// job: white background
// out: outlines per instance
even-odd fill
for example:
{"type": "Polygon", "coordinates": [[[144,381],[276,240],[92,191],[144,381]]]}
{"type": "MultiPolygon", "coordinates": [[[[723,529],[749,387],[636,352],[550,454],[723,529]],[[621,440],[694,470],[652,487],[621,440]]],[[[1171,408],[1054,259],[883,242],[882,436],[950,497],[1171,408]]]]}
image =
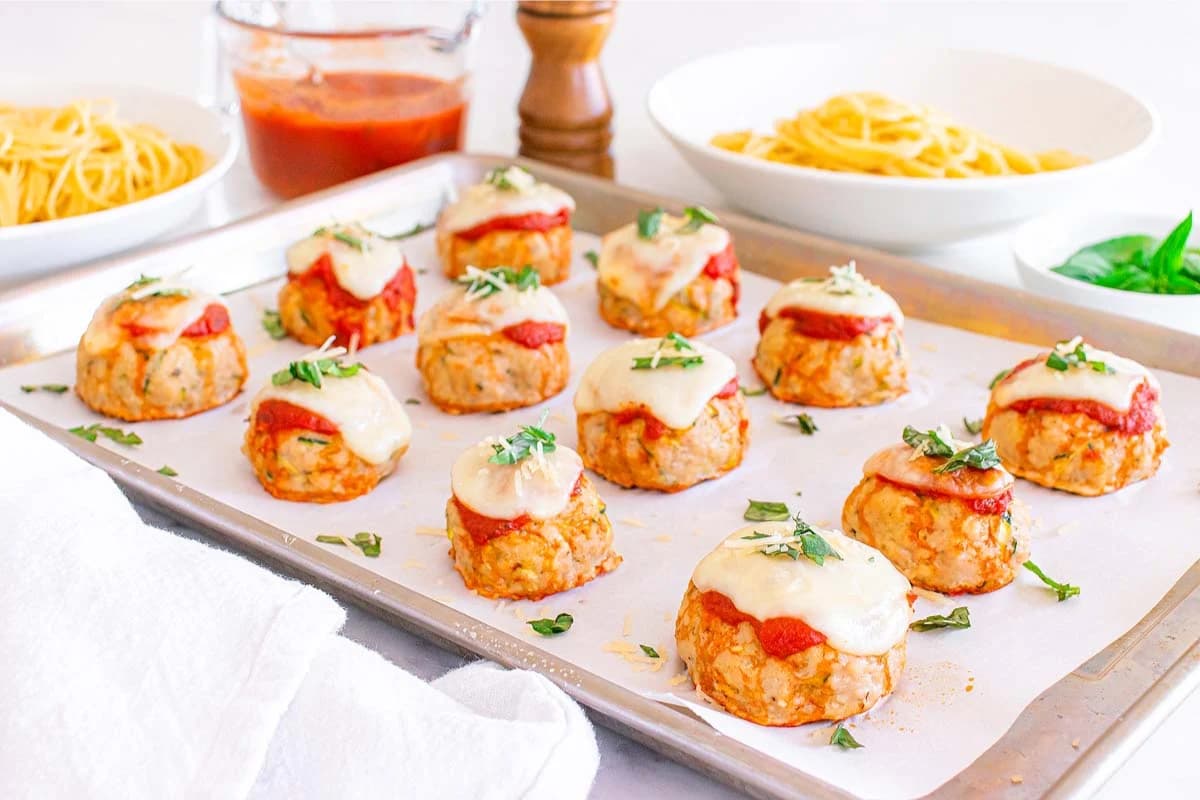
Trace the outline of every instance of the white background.
{"type": "MultiPolygon", "coordinates": [[[[604,63],[616,109],[614,150],[620,182],[720,207],[720,197],[683,164],[653,127],[643,109],[644,94],[655,78],[670,68],[708,52],[749,44],[876,34],[914,41],[1001,50],[1074,66],[1118,83],[1157,106],[1164,124],[1164,140],[1139,171],[1093,204],[1183,214],[1200,193],[1200,61],[1195,40],[1200,27],[1200,2],[1072,3],[807,3],[705,2],[667,3],[626,0],[618,8],[617,23],[605,49],[604,63]]],[[[0,69],[6,77],[128,82],[196,96],[209,84],[205,3],[8,3],[0,3],[0,69]]],[[[508,3],[490,4],[476,60],[486,68],[477,74],[467,147],[478,152],[516,152],[516,105],[529,60],[508,3]]],[[[1200,729],[1200,698],[1192,697],[1101,792],[1108,800],[1142,794],[1161,798],[1194,797],[1200,778],[1195,742],[1200,729]]],[[[625,740],[601,732],[603,756],[596,798],[660,795],[699,798],[731,796],[724,789],[625,740]]],[[[346,633],[427,678],[457,663],[457,659],[352,609],[346,633]]],[[[1004,237],[994,237],[923,256],[933,263],[1010,285],[1016,281],[1004,237]]],[[[258,188],[243,162],[237,166],[190,229],[216,224],[267,207],[273,200],[258,188]]]]}

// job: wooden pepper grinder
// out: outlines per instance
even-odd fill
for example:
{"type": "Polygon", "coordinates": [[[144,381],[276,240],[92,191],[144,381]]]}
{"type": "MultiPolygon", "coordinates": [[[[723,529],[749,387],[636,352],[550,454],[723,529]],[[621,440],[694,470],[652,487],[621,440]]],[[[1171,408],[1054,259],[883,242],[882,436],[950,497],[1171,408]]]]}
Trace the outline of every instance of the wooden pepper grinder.
{"type": "Polygon", "coordinates": [[[613,21],[614,0],[591,2],[536,0],[523,0],[518,3],[517,20],[532,53],[531,69],[518,106],[520,118],[520,155],[611,178],[614,166],[610,151],[612,106],[598,58],[613,21]]]}

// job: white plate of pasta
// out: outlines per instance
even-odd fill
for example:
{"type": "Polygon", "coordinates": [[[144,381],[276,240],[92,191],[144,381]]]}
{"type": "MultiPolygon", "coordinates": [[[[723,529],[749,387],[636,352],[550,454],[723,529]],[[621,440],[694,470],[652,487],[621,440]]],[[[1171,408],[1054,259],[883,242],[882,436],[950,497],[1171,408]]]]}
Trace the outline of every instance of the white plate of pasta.
{"type": "Polygon", "coordinates": [[[1158,120],[1151,107],[1118,87],[1073,70],[996,53],[898,45],[862,40],[746,48],[710,56],[679,67],[652,86],[647,101],[650,115],[686,160],[736,205],[763,217],[835,238],[898,250],[923,249],[994,232],[1099,190],[1102,183],[1146,153],[1158,136],[1158,120]]]}
{"type": "Polygon", "coordinates": [[[204,192],[223,176],[236,158],[238,142],[227,119],[189,99],[144,88],[88,84],[40,84],[29,81],[0,83],[0,286],[19,283],[56,268],[87,261],[149,241],[186,220],[202,204],[204,192]]]}

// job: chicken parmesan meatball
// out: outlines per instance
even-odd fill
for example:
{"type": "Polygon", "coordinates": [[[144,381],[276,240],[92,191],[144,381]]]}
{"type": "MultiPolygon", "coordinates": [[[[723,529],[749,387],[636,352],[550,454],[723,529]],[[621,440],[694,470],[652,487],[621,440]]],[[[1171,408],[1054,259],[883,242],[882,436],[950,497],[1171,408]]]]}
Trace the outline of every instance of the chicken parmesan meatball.
{"type": "Polygon", "coordinates": [[[540,423],[506,439],[488,439],[467,450],[452,467],[452,495],[445,509],[453,563],[468,588],[484,597],[535,600],[577,587],[618,567],[622,557],[612,550],[612,529],[601,500],[583,471],[582,461],[575,451],[555,444],[554,436],[540,428],[540,423]]]}
{"type": "Polygon", "coordinates": [[[1019,364],[993,386],[983,424],[983,434],[995,440],[1000,459],[1012,473],[1040,485],[1086,496],[1099,496],[1155,475],[1168,443],[1158,381],[1140,363],[1091,347],[1077,338],[1019,364]]]}
{"type": "Polygon", "coordinates": [[[907,356],[903,340],[903,314],[892,297],[857,273],[853,260],[846,266],[831,268],[827,279],[800,279],[783,286],[770,300],[759,317],[760,338],[752,365],[773,396],[787,402],[824,407],[874,406],[907,393],[907,356]]]}
{"type": "Polygon", "coordinates": [[[413,272],[396,242],[373,233],[357,224],[325,226],[287,250],[288,277],[278,297],[280,321],[290,335],[304,344],[319,346],[331,336],[339,346],[361,349],[375,343],[394,339],[413,330],[416,289],[413,272]]]}
{"type": "Polygon", "coordinates": [[[1008,585],[1029,555],[1029,537],[1022,520],[1015,520],[1012,511],[1014,479],[996,459],[994,443],[987,441],[979,446],[955,441],[945,427],[923,433],[906,428],[905,441],[877,452],[863,465],[864,476],[844,503],[842,525],[850,536],[881,551],[916,587],[948,594],[987,593],[1008,585]]]}
{"type": "Polygon", "coordinates": [[[227,403],[240,392],[248,374],[244,344],[234,330],[224,300],[184,283],[144,277],[103,301],[80,340],[77,350],[76,393],[85,404],[99,413],[127,421],[138,421],[186,417],[227,403]]]}
{"type": "Polygon", "coordinates": [[[729,232],[715,224],[716,218],[704,208],[687,208],[685,217],[668,216],[660,209],[639,212],[639,220],[604,236],[597,263],[599,310],[602,318],[612,326],[647,336],[661,336],[673,331],[688,337],[726,325],[736,319],[740,285],[740,270],[729,232]]]}
{"type": "Polygon", "coordinates": [[[383,380],[359,364],[345,364],[340,349],[316,352],[278,372],[254,399],[242,449],[262,486],[273,496],[285,500],[325,503],[346,501],[368,493],[393,470],[410,444],[411,426],[405,411],[383,380]]]}
{"type": "Polygon", "coordinates": [[[437,251],[445,273],[450,279],[464,275],[468,266],[483,268],[511,265],[531,265],[540,275],[543,284],[550,285],[564,281],[569,277],[572,239],[571,216],[576,206],[570,195],[555,187],[535,179],[529,172],[517,165],[491,170],[482,183],[467,188],[461,197],[445,207],[437,221],[436,232],[437,251]]]}
{"type": "Polygon", "coordinates": [[[676,647],[699,694],[736,716],[764,726],[794,726],[821,720],[841,720],[866,711],[895,689],[905,665],[907,631],[912,616],[909,582],[876,550],[833,530],[815,530],[802,522],[763,522],[737,530],[696,566],[676,619],[676,647]],[[824,542],[829,555],[788,557],[778,554],[807,548],[802,539],[815,536],[824,542]]]}
{"type": "Polygon", "coordinates": [[[537,273],[529,266],[519,271],[505,267],[482,271],[471,267],[459,286],[442,297],[420,320],[416,361],[429,397],[442,410],[450,413],[497,412],[533,405],[559,393],[567,384],[570,368],[566,340],[568,325],[567,311],[549,289],[540,286],[537,273]]]}
{"type": "Polygon", "coordinates": [[[741,464],[748,441],[748,419],[732,359],[716,350],[673,333],[662,339],[635,339],[601,354],[586,370],[574,401],[580,451],[585,466],[620,486],[675,492],[726,473],[741,464]]]}

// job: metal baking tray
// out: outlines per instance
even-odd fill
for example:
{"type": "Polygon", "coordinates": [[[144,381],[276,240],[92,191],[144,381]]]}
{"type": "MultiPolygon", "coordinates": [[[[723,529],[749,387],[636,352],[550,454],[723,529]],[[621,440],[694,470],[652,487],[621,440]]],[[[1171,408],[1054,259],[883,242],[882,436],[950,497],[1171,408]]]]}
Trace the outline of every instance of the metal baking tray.
{"type": "MultiPolygon", "coordinates": [[[[450,650],[491,659],[507,666],[539,670],[590,709],[595,720],[667,756],[756,797],[846,798],[848,794],[721,734],[690,713],[647,698],[556,657],[176,482],[167,481],[114,452],[84,445],[83,441],[0,402],[4,407],[106,471],[137,498],[284,571],[301,578],[450,650]]],[[[1084,797],[1093,793],[1200,682],[1200,565],[1198,561],[1136,626],[1038,697],[989,750],[929,797],[1084,797]]],[[[431,223],[452,189],[479,181],[486,170],[514,159],[451,153],[396,168],[321,192],[225,227],[94,264],[0,294],[0,367],[72,349],[93,310],[94,301],[174,253],[202,263],[193,276],[210,288],[228,293],[279,276],[284,271],[237,259],[268,227],[292,230],[326,222],[334,209],[340,218],[377,216],[385,209],[400,227],[431,223]]],[[[782,281],[823,272],[827,265],[853,259],[893,294],[909,316],[1020,342],[1052,341],[1061,330],[1074,330],[1100,347],[1115,349],[1148,365],[1200,378],[1200,337],[1098,311],[1074,307],[927,266],[895,256],[779,227],[731,212],[721,212],[722,223],[737,238],[740,260],[754,271],[782,281]]],[[[517,159],[540,177],[558,185],[577,198],[576,229],[603,232],[626,222],[642,207],[683,203],[581,174],[517,159]]]]}

